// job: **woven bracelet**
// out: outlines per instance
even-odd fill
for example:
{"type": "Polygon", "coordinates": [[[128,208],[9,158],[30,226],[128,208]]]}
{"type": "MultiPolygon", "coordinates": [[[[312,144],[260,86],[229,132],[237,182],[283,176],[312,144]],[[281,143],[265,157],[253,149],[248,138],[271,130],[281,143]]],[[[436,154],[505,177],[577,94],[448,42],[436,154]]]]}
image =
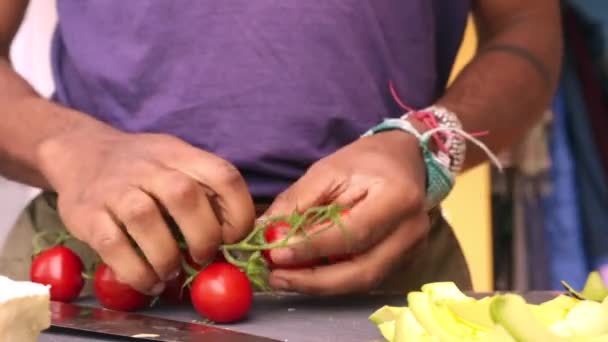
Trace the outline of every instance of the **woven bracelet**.
{"type": "Polygon", "coordinates": [[[428,133],[420,134],[409,121],[398,119],[385,119],[383,122],[372,128],[361,136],[364,137],[385,131],[398,129],[414,135],[418,139],[422,152],[426,170],[426,185],[425,208],[428,212],[441,203],[449,194],[453,188],[455,183],[455,176],[448,168],[444,166],[428,147],[429,141],[433,133],[428,133]]]}

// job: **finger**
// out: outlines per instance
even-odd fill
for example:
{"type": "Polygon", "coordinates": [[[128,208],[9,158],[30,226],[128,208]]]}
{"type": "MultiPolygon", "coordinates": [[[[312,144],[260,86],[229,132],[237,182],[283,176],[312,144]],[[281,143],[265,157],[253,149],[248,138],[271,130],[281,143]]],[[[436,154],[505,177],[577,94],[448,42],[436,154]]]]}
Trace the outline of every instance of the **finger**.
{"type": "Polygon", "coordinates": [[[350,183],[347,189],[342,192],[337,198],[333,199],[333,203],[340,206],[344,208],[348,208],[352,207],[362,200],[367,196],[368,192],[368,186],[360,183],[353,179],[350,183]]]}
{"type": "Polygon", "coordinates": [[[155,296],[160,294],[164,289],[165,285],[156,275],[156,274],[150,266],[135,250],[131,245],[127,237],[108,212],[99,212],[101,213],[91,215],[89,235],[84,239],[108,266],[113,270],[120,281],[129,285],[140,292],[155,296]]]}
{"type": "Polygon", "coordinates": [[[217,217],[211,206],[204,190],[197,181],[178,171],[169,170],[164,172],[159,176],[143,182],[142,187],[159,201],[161,205],[165,208],[178,226],[188,246],[189,253],[196,262],[201,264],[214,257],[219,246],[222,242],[222,230],[217,217]]]}
{"type": "Polygon", "coordinates": [[[107,207],[114,216],[125,228],[127,232],[139,247],[154,270],[159,279],[166,281],[174,278],[178,275],[180,268],[180,255],[179,248],[176,241],[173,237],[156,203],[152,197],[142,190],[132,186],[117,199],[107,204],[107,207]]]}
{"type": "Polygon", "coordinates": [[[289,240],[288,247],[272,250],[271,255],[272,261],[279,265],[288,265],[319,258],[352,253],[361,253],[385,238],[404,216],[420,210],[422,201],[413,191],[409,193],[392,191],[384,186],[377,185],[368,190],[364,198],[351,208],[349,214],[341,217],[342,224],[324,225],[314,228],[307,232],[306,237],[296,236],[289,240]]]}
{"type": "Polygon", "coordinates": [[[246,236],[248,232],[252,229],[255,218],[255,208],[247,184],[238,170],[230,163],[209,153],[187,146],[184,153],[174,154],[169,162],[169,167],[186,174],[195,179],[207,188],[208,195],[215,196],[212,204],[216,207],[222,226],[225,231],[225,242],[232,243],[237,241],[246,236]]]}
{"type": "Polygon", "coordinates": [[[363,254],[356,257],[351,260],[335,264],[307,269],[278,269],[272,272],[269,278],[270,285],[278,290],[291,291],[313,295],[337,295],[370,291],[377,287],[391,270],[398,266],[397,261],[403,260],[405,255],[423,238],[428,228],[428,218],[424,214],[413,220],[406,221],[386,239],[363,254]]]}
{"type": "Polygon", "coordinates": [[[284,215],[288,215],[296,211],[302,212],[309,208],[329,202],[347,187],[343,178],[331,171],[315,165],[298,180],[282,193],[276,197],[274,201],[263,216],[284,215]]]}

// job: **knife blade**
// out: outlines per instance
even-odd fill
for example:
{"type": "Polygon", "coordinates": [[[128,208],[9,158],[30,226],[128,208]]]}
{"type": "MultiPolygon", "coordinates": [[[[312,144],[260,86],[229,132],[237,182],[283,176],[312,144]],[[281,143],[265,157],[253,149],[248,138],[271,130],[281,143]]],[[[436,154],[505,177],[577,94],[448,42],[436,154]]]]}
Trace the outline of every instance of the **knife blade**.
{"type": "Polygon", "coordinates": [[[235,331],[210,325],[186,322],[134,313],[115,311],[101,308],[51,301],[51,329],[56,329],[112,336],[115,337],[132,338],[146,341],[185,342],[192,341],[247,342],[275,342],[280,341],[274,339],[235,331]]]}

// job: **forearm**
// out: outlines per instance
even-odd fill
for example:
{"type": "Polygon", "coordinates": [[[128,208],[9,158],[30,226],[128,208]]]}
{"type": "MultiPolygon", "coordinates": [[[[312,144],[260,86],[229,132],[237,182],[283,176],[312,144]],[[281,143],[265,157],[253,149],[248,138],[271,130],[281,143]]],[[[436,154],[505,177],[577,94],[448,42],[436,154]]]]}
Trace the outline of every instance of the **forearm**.
{"type": "Polygon", "coordinates": [[[75,128],[103,126],[101,123],[79,112],[65,108],[43,98],[36,93],[28,83],[15,72],[5,57],[0,57],[0,116],[2,120],[0,127],[0,174],[5,177],[32,186],[50,189],[49,183],[41,171],[38,155],[40,144],[46,140],[75,128]]]}
{"type": "MultiPolygon", "coordinates": [[[[542,116],[549,103],[557,84],[561,61],[562,42],[560,21],[557,6],[554,13],[546,13],[547,5],[497,23],[497,18],[478,18],[480,44],[477,55],[458,77],[438,103],[458,114],[464,128],[468,132],[489,131],[487,135],[480,139],[495,152],[500,151],[518,141],[542,116]]],[[[478,147],[468,144],[465,168],[470,168],[485,160],[486,156],[478,147]]]]}

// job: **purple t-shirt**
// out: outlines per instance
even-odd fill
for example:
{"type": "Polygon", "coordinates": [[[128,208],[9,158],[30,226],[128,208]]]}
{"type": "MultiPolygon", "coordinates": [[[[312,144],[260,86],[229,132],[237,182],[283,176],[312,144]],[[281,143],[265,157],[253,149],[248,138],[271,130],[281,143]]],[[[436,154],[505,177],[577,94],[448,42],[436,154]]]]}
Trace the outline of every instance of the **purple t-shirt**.
{"type": "Polygon", "coordinates": [[[266,0],[190,1],[58,0],[59,25],[53,41],[52,56],[56,89],[55,100],[124,130],[132,132],[159,132],[171,134],[233,162],[244,175],[254,196],[259,198],[272,197],[298,178],[314,162],[358,138],[362,133],[385,117],[392,117],[402,113],[390,96],[388,82],[392,79],[402,99],[412,106],[421,107],[431,104],[443,90],[463,33],[470,0],[266,0]]]}

